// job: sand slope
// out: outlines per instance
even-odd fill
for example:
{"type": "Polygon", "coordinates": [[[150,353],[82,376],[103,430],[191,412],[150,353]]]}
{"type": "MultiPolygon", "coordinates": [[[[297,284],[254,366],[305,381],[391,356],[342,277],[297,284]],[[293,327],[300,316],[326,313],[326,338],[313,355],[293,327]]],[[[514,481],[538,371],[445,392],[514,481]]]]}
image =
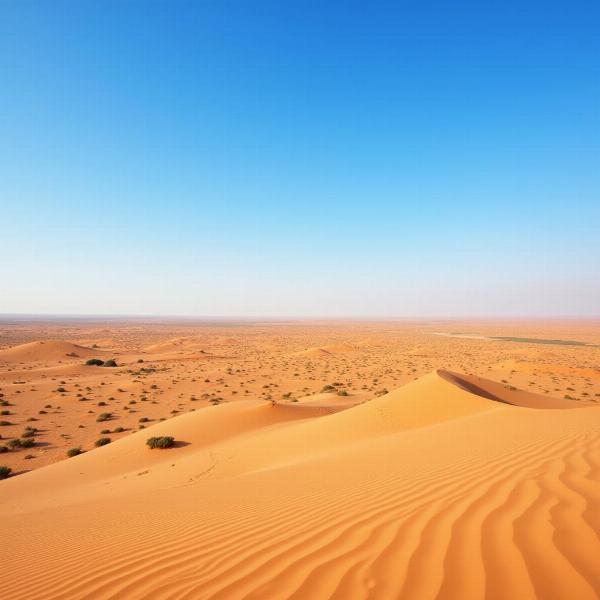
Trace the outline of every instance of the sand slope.
{"type": "Polygon", "coordinates": [[[49,340],[47,341],[37,341],[23,344],[0,350],[0,363],[48,362],[48,361],[71,360],[78,358],[86,358],[97,357],[101,358],[107,354],[104,351],[79,345],[64,341],[59,341],[49,340]]]}
{"type": "Polygon", "coordinates": [[[435,372],[379,398],[333,414],[316,406],[277,406],[253,400],[203,409],[161,423],[84,455],[0,483],[4,535],[0,595],[4,598],[415,598],[593,599],[600,595],[600,407],[568,408],[545,407],[541,396],[535,409],[506,401],[523,397],[499,384],[444,371],[435,372]],[[173,434],[182,444],[168,451],[149,451],[144,446],[145,438],[157,434],[173,434]]]}

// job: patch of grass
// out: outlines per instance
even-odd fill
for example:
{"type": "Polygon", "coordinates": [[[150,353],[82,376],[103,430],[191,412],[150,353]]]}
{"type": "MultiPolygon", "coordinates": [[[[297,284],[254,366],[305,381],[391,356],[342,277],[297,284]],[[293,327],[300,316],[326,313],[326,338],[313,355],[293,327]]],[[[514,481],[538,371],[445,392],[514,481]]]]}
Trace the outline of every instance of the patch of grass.
{"type": "Polygon", "coordinates": [[[84,452],[81,447],[73,447],[67,451],[67,456],[69,457],[73,457],[81,454],[84,452]]]}
{"type": "Polygon", "coordinates": [[[0,479],[5,479],[9,477],[12,471],[11,467],[5,466],[0,466],[0,479]]]}
{"type": "Polygon", "coordinates": [[[161,436],[157,437],[151,437],[147,439],[146,443],[150,449],[163,449],[172,447],[174,444],[174,437],[168,436],[161,436]]]}
{"type": "Polygon", "coordinates": [[[98,416],[96,420],[97,422],[101,422],[106,421],[112,418],[113,414],[109,412],[105,412],[98,415],[98,416]]]}
{"type": "Polygon", "coordinates": [[[524,343],[546,344],[555,345],[585,346],[590,345],[584,342],[571,340],[551,339],[527,338],[522,337],[502,336],[493,336],[489,339],[504,341],[508,341],[524,343]]]}
{"type": "Polygon", "coordinates": [[[111,438],[107,437],[103,437],[96,440],[95,445],[96,447],[100,447],[111,443],[111,438]]]}

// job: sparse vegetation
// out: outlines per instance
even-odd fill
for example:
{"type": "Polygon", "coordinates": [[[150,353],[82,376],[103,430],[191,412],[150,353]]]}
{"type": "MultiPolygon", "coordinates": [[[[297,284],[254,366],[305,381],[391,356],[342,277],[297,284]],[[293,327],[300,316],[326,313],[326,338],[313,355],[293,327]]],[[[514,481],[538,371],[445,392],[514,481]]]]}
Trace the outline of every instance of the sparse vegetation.
{"type": "Polygon", "coordinates": [[[83,453],[83,451],[81,447],[73,447],[67,451],[67,456],[69,457],[73,457],[83,453]]]}
{"type": "Polygon", "coordinates": [[[168,436],[161,436],[157,437],[151,437],[147,439],[146,443],[150,449],[164,449],[172,447],[174,444],[174,437],[168,436]]]}
{"type": "Polygon", "coordinates": [[[95,358],[90,358],[92,359],[87,360],[85,364],[88,366],[102,366],[106,364],[103,360],[95,358]]]}

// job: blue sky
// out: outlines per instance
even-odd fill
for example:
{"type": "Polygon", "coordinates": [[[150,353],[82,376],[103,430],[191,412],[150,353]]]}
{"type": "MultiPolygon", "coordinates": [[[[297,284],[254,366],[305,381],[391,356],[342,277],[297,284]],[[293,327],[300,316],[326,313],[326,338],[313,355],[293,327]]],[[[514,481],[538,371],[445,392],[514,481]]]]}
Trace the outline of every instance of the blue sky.
{"type": "Polygon", "coordinates": [[[600,314],[600,12],[598,2],[191,2],[7,2],[0,4],[0,206],[1,210],[0,313],[157,314],[169,315],[426,317],[433,316],[587,316],[600,314]]]}

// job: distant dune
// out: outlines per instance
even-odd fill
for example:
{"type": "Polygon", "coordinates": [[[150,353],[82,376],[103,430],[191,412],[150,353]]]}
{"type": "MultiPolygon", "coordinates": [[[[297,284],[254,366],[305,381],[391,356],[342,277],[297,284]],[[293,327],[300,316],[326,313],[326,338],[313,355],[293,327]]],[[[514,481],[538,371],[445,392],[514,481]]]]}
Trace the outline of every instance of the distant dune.
{"type": "Polygon", "coordinates": [[[510,389],[499,383],[441,369],[375,399],[333,414],[319,406],[320,395],[313,406],[249,400],[204,408],[151,426],[112,444],[2,482],[3,545],[1,595],[6,598],[342,598],[480,599],[485,598],[597,598],[600,591],[600,539],[600,487],[590,475],[600,467],[600,407],[581,408],[576,402],[561,401],[560,407],[546,397],[510,389]],[[149,450],[144,443],[150,435],[173,435],[179,443],[170,450],[149,450]]]}
{"type": "Polygon", "coordinates": [[[63,341],[47,340],[49,341],[36,341],[0,350],[0,363],[47,362],[80,358],[100,357],[106,354],[101,350],[95,349],[63,341]]]}
{"type": "Polygon", "coordinates": [[[164,353],[178,351],[183,351],[192,349],[196,349],[199,345],[197,341],[192,338],[181,337],[183,338],[175,338],[158,343],[149,345],[144,348],[144,351],[150,353],[164,353]]]}
{"type": "Polygon", "coordinates": [[[353,353],[358,351],[359,347],[349,344],[342,343],[338,344],[334,344],[309,348],[298,353],[298,355],[312,357],[316,358],[339,354],[353,353]]]}

